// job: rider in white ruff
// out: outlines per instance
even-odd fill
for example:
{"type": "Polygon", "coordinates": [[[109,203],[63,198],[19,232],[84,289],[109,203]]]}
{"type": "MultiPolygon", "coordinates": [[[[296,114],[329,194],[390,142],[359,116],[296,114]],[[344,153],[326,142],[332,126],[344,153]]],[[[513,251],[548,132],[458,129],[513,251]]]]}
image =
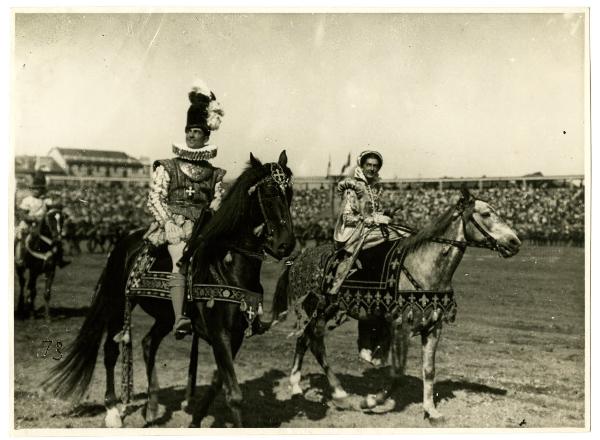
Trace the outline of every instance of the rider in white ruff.
{"type": "Polygon", "coordinates": [[[175,337],[182,337],[191,331],[191,320],[184,315],[185,277],[178,265],[181,259],[187,242],[191,236],[195,222],[205,214],[207,209],[216,211],[219,207],[223,191],[221,186],[225,170],[213,166],[208,161],[217,155],[217,146],[208,144],[211,132],[219,128],[224,113],[213,92],[202,82],[198,81],[189,93],[190,105],[187,113],[186,136],[186,145],[172,145],[174,158],[155,161],[151,187],[148,199],[148,206],[155,220],[145,235],[146,239],[156,247],[166,243],[173,264],[170,290],[175,316],[175,337]]]}

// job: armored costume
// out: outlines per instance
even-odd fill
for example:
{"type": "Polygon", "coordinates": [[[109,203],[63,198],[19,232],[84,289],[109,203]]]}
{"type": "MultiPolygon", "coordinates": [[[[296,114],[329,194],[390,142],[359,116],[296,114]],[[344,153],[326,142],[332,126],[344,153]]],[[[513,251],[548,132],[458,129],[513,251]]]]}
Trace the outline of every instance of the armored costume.
{"type": "Polygon", "coordinates": [[[173,145],[172,150],[176,158],[154,161],[152,183],[148,199],[148,207],[154,219],[145,235],[146,239],[155,246],[166,244],[172,261],[171,295],[176,319],[175,330],[178,337],[189,332],[190,320],[183,315],[185,288],[185,276],[178,266],[187,242],[191,236],[195,222],[210,210],[216,211],[219,207],[223,191],[221,184],[225,171],[212,165],[208,161],[217,155],[217,146],[207,144],[211,132],[218,129],[224,113],[214,95],[203,83],[199,82],[188,95],[191,103],[187,115],[187,124],[185,128],[187,146],[173,145]]]}
{"type": "Polygon", "coordinates": [[[150,227],[145,237],[156,247],[166,243],[175,244],[186,242],[190,238],[195,221],[199,218],[205,209],[209,208],[214,211],[218,209],[223,191],[221,184],[225,171],[219,168],[214,167],[206,160],[215,156],[217,151],[212,145],[203,150],[205,159],[194,160],[188,159],[191,155],[185,154],[183,149],[173,146],[173,152],[178,156],[174,158],[155,161],[153,165],[154,170],[151,189],[148,200],[148,206],[155,220],[150,227]],[[164,226],[169,220],[178,227],[176,235],[168,237],[164,226]]]}

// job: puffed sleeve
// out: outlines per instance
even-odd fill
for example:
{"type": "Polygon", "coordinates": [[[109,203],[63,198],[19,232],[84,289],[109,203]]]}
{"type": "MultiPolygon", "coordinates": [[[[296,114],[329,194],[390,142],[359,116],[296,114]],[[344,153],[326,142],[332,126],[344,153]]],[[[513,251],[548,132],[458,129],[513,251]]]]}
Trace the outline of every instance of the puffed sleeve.
{"type": "Polygon", "coordinates": [[[337,189],[342,195],[342,201],[340,213],[341,223],[347,226],[354,226],[360,222],[363,218],[361,214],[360,205],[358,200],[362,193],[361,189],[353,180],[345,179],[339,183],[337,189]]]}
{"type": "Polygon", "coordinates": [[[220,168],[215,170],[215,182],[213,195],[213,199],[210,204],[209,208],[214,211],[218,210],[221,204],[222,198],[225,191],[222,185],[222,181],[226,171],[220,168]]]}
{"type": "Polygon", "coordinates": [[[170,180],[170,176],[164,166],[160,165],[155,168],[153,173],[151,186],[148,198],[147,205],[151,214],[160,225],[164,225],[167,221],[172,219],[173,216],[167,204],[168,189],[170,180]]]}
{"type": "Polygon", "coordinates": [[[341,214],[343,222],[346,226],[354,226],[360,222],[362,218],[356,192],[347,189],[344,193],[344,197],[342,203],[342,207],[341,214]]]}

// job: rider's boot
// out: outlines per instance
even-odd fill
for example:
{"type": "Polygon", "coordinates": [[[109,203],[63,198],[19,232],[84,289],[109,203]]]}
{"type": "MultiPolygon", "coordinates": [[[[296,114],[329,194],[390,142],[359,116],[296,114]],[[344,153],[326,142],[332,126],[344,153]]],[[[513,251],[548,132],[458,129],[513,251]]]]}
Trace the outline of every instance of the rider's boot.
{"type": "Polygon", "coordinates": [[[328,293],[331,295],[336,295],[339,291],[342,284],[349,274],[353,263],[352,254],[346,253],[342,261],[338,264],[332,285],[328,293]]]}
{"type": "Polygon", "coordinates": [[[186,280],[184,275],[180,273],[173,273],[170,284],[170,292],[175,315],[175,322],[174,331],[176,339],[182,339],[187,335],[192,333],[192,327],[190,318],[189,318],[183,314],[185,298],[185,282],[186,280]]]}

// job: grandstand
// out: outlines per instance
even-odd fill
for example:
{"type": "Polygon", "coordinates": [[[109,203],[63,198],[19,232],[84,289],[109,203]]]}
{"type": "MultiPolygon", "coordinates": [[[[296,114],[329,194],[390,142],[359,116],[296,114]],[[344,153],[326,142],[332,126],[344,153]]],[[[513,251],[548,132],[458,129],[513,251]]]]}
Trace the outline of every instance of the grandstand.
{"type": "Polygon", "coordinates": [[[89,183],[108,185],[114,184],[123,185],[135,185],[148,186],[150,177],[150,163],[148,158],[136,159],[123,152],[115,151],[56,147],[51,149],[47,156],[15,156],[15,174],[18,186],[26,183],[35,169],[40,169],[45,173],[50,186],[61,185],[79,185],[89,183]]]}
{"type": "MultiPolygon", "coordinates": [[[[443,211],[457,195],[457,189],[467,186],[479,197],[490,201],[509,224],[516,229],[521,238],[538,243],[568,243],[581,246],[584,242],[584,175],[543,176],[540,172],[525,176],[454,178],[383,179],[383,205],[393,216],[394,221],[418,229],[443,211]]],[[[21,182],[37,168],[45,170],[52,194],[61,200],[75,219],[83,219],[88,223],[95,223],[107,218],[130,218],[132,226],[143,227],[150,221],[145,202],[150,181],[150,163],[148,159],[137,160],[122,152],[56,148],[46,157],[21,156],[14,159],[17,181],[21,182]]],[[[339,202],[335,188],[342,175],[322,177],[295,177],[292,214],[298,235],[310,239],[331,237],[339,202]]]]}

